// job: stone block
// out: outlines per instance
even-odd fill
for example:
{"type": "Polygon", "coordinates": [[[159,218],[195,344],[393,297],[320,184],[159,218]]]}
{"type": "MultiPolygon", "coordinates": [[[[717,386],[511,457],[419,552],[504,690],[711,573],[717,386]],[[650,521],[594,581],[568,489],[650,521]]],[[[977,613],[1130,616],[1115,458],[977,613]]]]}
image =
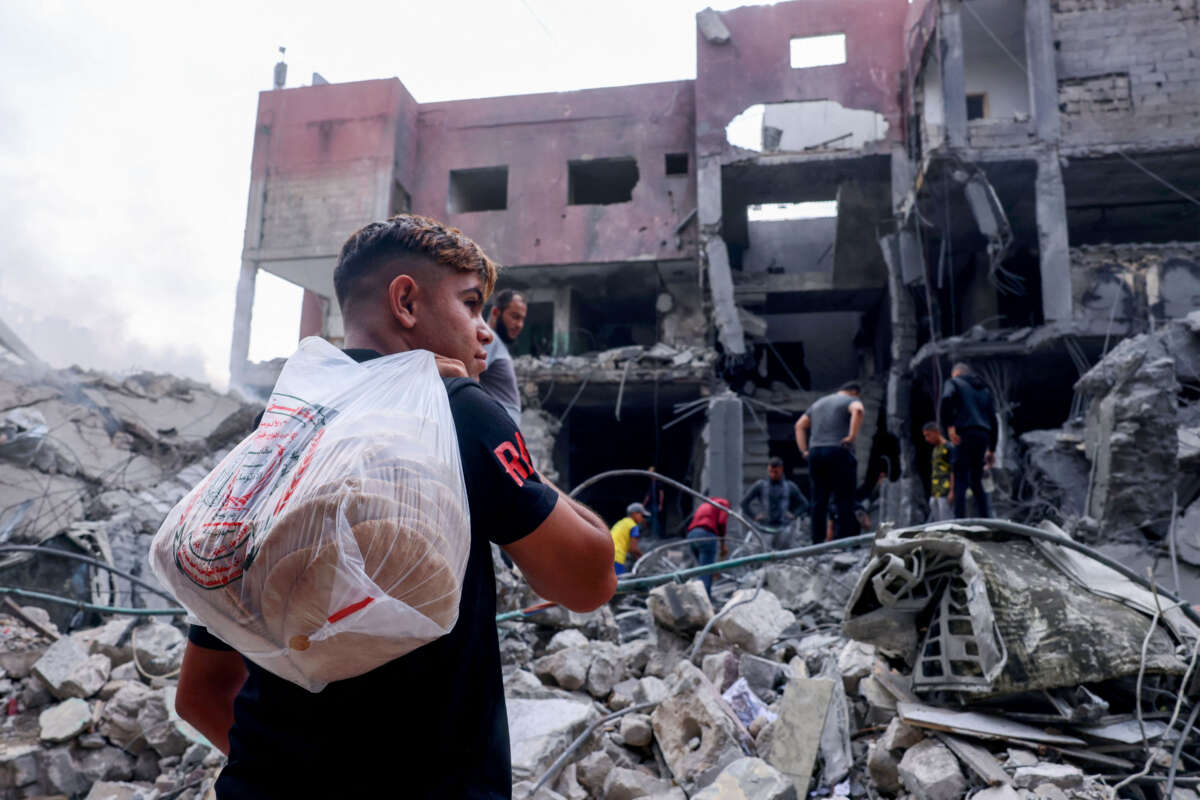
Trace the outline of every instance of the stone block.
{"type": "Polygon", "coordinates": [[[795,621],[794,615],[782,607],[777,597],[767,590],[742,589],[733,594],[723,608],[715,627],[723,639],[739,646],[753,654],[761,653],[771,646],[784,630],[795,621]]]}
{"type": "Polygon", "coordinates": [[[568,629],[559,631],[553,635],[546,647],[546,654],[549,655],[565,649],[586,646],[589,641],[583,633],[576,629],[568,629]]]}
{"type": "Polygon", "coordinates": [[[699,669],[684,661],[673,674],[670,697],[661,702],[652,714],[653,730],[667,764],[678,783],[702,786],[712,781],[723,768],[742,755],[738,724],[729,717],[719,694],[699,669]]]}
{"type": "Polygon", "coordinates": [[[627,746],[642,747],[649,745],[653,737],[653,732],[650,717],[642,714],[631,713],[621,718],[619,731],[627,746]]]}
{"type": "Polygon", "coordinates": [[[648,598],[648,606],[656,623],[666,629],[686,634],[703,628],[713,616],[712,604],[702,583],[698,579],[682,584],[669,583],[652,589],[648,598]]]}
{"type": "Polygon", "coordinates": [[[111,665],[107,657],[99,654],[90,656],[82,644],[72,637],[62,637],[51,645],[33,667],[33,672],[53,695],[61,700],[71,697],[86,698],[97,692],[107,680],[111,665]]]}
{"type": "Polygon", "coordinates": [[[1018,767],[1013,776],[1013,783],[1018,788],[1034,788],[1042,784],[1050,784],[1064,789],[1068,789],[1080,786],[1083,782],[1083,774],[1079,767],[1067,764],[1049,763],[1044,762],[1029,766],[1018,767]]]}
{"type": "Polygon", "coordinates": [[[507,711],[513,775],[515,780],[531,779],[536,781],[565,748],[599,716],[590,702],[567,699],[515,699],[507,702],[507,711]]]}
{"type": "Polygon", "coordinates": [[[698,793],[692,795],[692,800],[797,800],[796,788],[790,779],[761,759],[746,757],[734,761],[719,774],[714,782],[698,793]]]}
{"type": "Polygon", "coordinates": [[[673,787],[671,783],[638,770],[615,767],[609,771],[604,783],[602,793],[604,800],[634,800],[638,798],[645,798],[670,791],[673,787]]]}
{"type": "Polygon", "coordinates": [[[906,724],[897,717],[890,722],[879,740],[880,745],[888,750],[903,751],[915,745],[924,739],[924,734],[917,728],[906,724]]]}
{"type": "Polygon", "coordinates": [[[903,788],[899,776],[899,765],[895,755],[877,741],[869,745],[867,760],[867,768],[872,780],[877,788],[889,794],[899,794],[903,788]]]}
{"type": "Polygon", "coordinates": [[[906,751],[899,765],[900,780],[906,790],[920,800],[958,800],[966,793],[967,783],[956,758],[946,746],[933,739],[925,739],[906,751]]]}
{"type": "Polygon", "coordinates": [[[779,717],[760,737],[760,750],[767,762],[785,774],[793,783],[798,797],[807,798],[815,760],[820,749],[821,737],[833,692],[833,681],[825,678],[792,678],[777,709],[779,717]]]}
{"type": "Polygon", "coordinates": [[[14,740],[0,743],[0,787],[8,789],[23,787],[34,782],[38,779],[38,769],[37,754],[42,750],[36,741],[14,740]]]}
{"type": "Polygon", "coordinates": [[[164,623],[152,623],[135,629],[132,638],[135,653],[141,667],[152,675],[168,675],[180,667],[186,643],[183,633],[172,625],[164,623]]]}
{"type": "Polygon", "coordinates": [[[74,738],[88,728],[92,722],[92,711],[85,699],[71,698],[41,711],[38,720],[40,737],[42,741],[53,743],[65,742],[74,738]]]}
{"type": "Polygon", "coordinates": [[[724,692],[737,679],[739,672],[739,659],[735,654],[729,651],[706,655],[701,662],[701,670],[708,679],[720,692],[724,692]]]}
{"type": "Polygon", "coordinates": [[[874,645],[852,640],[847,642],[839,653],[837,661],[837,667],[842,676],[845,689],[848,694],[855,694],[860,681],[871,674],[875,663],[875,649],[874,645]]]}

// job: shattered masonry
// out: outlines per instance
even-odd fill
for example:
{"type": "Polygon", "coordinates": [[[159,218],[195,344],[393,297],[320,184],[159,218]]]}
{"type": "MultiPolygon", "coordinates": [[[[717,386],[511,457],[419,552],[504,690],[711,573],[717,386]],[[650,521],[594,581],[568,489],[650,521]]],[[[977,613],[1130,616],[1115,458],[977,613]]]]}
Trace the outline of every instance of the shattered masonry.
{"type": "MultiPolygon", "coordinates": [[[[525,408],[521,428],[542,471],[568,487],[609,468],[644,467],[733,498],[778,454],[802,486],[807,467],[793,445],[791,423],[815,398],[852,378],[862,382],[868,415],[857,449],[861,481],[888,476],[872,509],[877,528],[925,519],[929,453],[918,436],[953,361],[970,359],[1001,401],[995,506],[1010,519],[1050,523],[1122,565],[1200,600],[1200,78],[1200,8],[1195,0],[801,0],[698,14],[696,80],[536,95],[419,104],[398,79],[279,89],[260,94],[230,368],[236,387],[260,395],[275,382],[279,363],[247,363],[256,274],[262,269],[305,287],[301,331],[341,342],[331,269],[343,238],[366,221],[409,210],[456,224],[508,267],[500,282],[527,295],[530,318],[514,352],[525,408]],[[845,58],[807,67],[815,38],[841,35],[845,58]]],[[[711,602],[699,583],[669,583],[582,617],[557,608],[501,625],[517,798],[543,778],[542,800],[598,798],[844,797],[1110,799],[1113,785],[1149,765],[1138,791],[1158,797],[1175,763],[1174,797],[1194,798],[1200,759],[1195,728],[1195,629],[1177,608],[1153,623],[1153,596],[1067,547],[953,525],[880,539],[872,548],[794,560],[719,577],[711,602]],[[556,775],[546,771],[589,728],[593,732],[556,775]]],[[[0,421],[0,545],[35,544],[96,558],[143,580],[145,541],[172,505],[248,428],[256,407],[175,377],[50,371],[1,324],[0,421]]],[[[203,797],[222,759],[173,714],[173,676],[183,649],[180,628],[35,605],[0,608],[0,689],[12,724],[0,738],[0,788],[5,796],[203,797]]],[[[69,559],[0,550],[1,583],[105,605],[160,607],[169,602],[140,584],[69,559]]],[[[523,608],[539,600],[497,559],[501,609],[523,608]]],[[[643,482],[596,494],[595,505],[611,520],[643,482]]],[[[692,509],[669,500],[668,534],[692,509]]]]}

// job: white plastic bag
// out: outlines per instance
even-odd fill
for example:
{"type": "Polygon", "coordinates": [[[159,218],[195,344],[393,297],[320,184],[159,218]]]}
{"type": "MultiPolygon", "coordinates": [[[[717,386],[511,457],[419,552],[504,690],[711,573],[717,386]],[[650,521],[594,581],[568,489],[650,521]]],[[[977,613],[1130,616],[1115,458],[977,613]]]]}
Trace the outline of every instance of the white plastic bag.
{"type": "Polygon", "coordinates": [[[307,338],[285,365],[259,426],[172,510],[151,543],[150,561],[154,574],[210,632],[267,670],[312,691],[320,691],[328,682],[360,675],[449,632],[455,624],[470,544],[469,510],[450,404],[431,353],[417,350],[359,364],[320,338],[307,338]]]}

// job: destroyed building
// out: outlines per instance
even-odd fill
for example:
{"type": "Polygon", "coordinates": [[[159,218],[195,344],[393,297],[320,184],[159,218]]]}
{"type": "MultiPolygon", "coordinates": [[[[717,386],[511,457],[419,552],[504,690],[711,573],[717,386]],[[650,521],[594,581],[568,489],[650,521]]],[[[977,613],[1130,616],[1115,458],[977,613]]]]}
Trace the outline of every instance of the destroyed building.
{"type": "Polygon", "coordinates": [[[332,266],[343,238],[366,221],[409,209],[461,227],[507,268],[499,284],[527,294],[530,316],[514,355],[527,407],[540,408],[555,470],[567,485],[608,468],[656,464],[661,472],[730,497],[759,475],[768,455],[782,456],[794,478],[807,470],[793,444],[791,424],[815,396],[849,379],[861,379],[869,416],[858,446],[860,480],[883,473],[900,482],[887,516],[903,523],[918,519],[928,451],[915,444],[953,359],[975,361],[1000,395],[1010,465],[1017,435],[1058,426],[1086,409],[1072,385],[1116,341],[1184,316],[1200,302],[1200,60],[1194,0],[804,0],[697,14],[696,80],[451,102],[417,103],[398,78],[273,90],[260,95],[231,368],[235,383],[270,386],[247,359],[255,276],[260,268],[304,287],[302,333],[339,341],[341,325],[331,286],[332,266]]]}

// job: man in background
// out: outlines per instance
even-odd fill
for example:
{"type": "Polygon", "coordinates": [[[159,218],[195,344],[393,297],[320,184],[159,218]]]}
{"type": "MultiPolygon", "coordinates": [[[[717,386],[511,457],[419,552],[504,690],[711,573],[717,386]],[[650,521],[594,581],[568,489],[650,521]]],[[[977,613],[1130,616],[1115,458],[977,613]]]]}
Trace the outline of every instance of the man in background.
{"type": "Polygon", "coordinates": [[[646,508],[640,503],[632,503],[627,508],[626,516],[613,525],[610,531],[614,547],[614,568],[617,575],[625,574],[632,564],[628,562],[628,556],[632,555],[636,559],[642,556],[638,542],[642,529],[650,515],[646,508]]]}
{"type": "MultiPolygon", "coordinates": [[[[728,551],[725,539],[727,527],[729,500],[719,497],[712,497],[698,508],[692,518],[686,537],[693,544],[689,545],[700,567],[714,563],[719,546],[722,561],[727,557],[728,551]]],[[[705,574],[700,578],[711,599],[712,574],[705,574]]]]}
{"type": "Polygon", "coordinates": [[[817,400],[796,423],[795,431],[798,448],[809,462],[812,494],[812,543],[824,542],[831,495],[836,509],[835,525],[837,538],[846,538],[858,534],[859,526],[854,510],[857,464],[853,448],[865,415],[865,410],[860,398],[860,385],[853,381],[842,385],[838,391],[817,400]]]}
{"type": "MultiPolygon", "coordinates": [[[[756,481],[742,498],[741,505],[743,512],[751,516],[755,521],[764,522],[770,527],[781,529],[787,526],[798,516],[808,510],[809,501],[794,482],[784,478],[784,463],[780,457],[772,457],[768,462],[767,477],[756,481]]],[[[777,532],[775,546],[788,543],[778,541],[782,537],[777,532]]]]}
{"type": "Polygon", "coordinates": [[[954,501],[954,478],[952,472],[952,462],[951,445],[942,434],[937,423],[930,421],[923,426],[923,436],[926,442],[932,446],[931,469],[930,514],[927,521],[932,522],[944,521],[952,518],[952,509],[951,505],[954,501]]]}
{"type": "Polygon", "coordinates": [[[966,518],[966,493],[968,489],[973,493],[978,517],[990,518],[992,514],[990,502],[982,482],[985,466],[990,466],[998,435],[998,425],[993,397],[985,382],[963,362],[953,365],[950,380],[946,381],[941,400],[941,419],[947,427],[948,438],[956,450],[953,470],[955,490],[953,505],[955,518],[966,518]]]}
{"type": "Polygon", "coordinates": [[[519,427],[521,411],[521,401],[512,358],[507,345],[513,344],[523,329],[528,308],[523,296],[509,288],[497,293],[488,318],[488,325],[494,333],[492,341],[484,347],[487,357],[487,367],[478,379],[484,390],[500,404],[519,427]]]}

